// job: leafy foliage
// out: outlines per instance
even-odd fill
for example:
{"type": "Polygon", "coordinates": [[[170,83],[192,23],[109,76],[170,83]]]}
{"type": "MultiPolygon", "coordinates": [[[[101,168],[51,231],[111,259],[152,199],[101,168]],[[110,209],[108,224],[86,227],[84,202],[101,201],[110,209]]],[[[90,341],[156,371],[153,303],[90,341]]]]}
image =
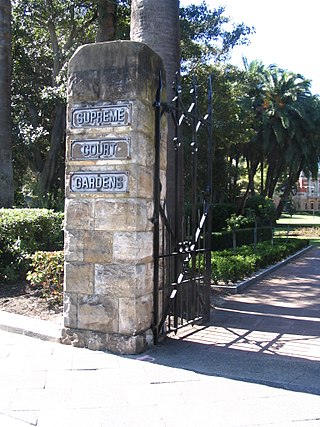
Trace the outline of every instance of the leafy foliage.
{"type": "Polygon", "coordinates": [[[279,216],[294,187],[302,170],[307,175],[316,176],[318,170],[320,126],[320,107],[319,98],[310,93],[310,82],[301,75],[278,68],[275,64],[265,67],[260,61],[254,61],[249,64],[245,61],[245,69],[243,85],[243,97],[239,100],[244,114],[249,113],[254,134],[240,148],[241,154],[246,162],[248,170],[248,186],[243,198],[243,202],[249,192],[254,196],[257,189],[261,195],[273,198],[275,191],[280,191],[281,200],[277,208],[277,216],[279,216]],[[257,188],[254,178],[260,170],[260,188],[257,188]]]}
{"type": "Polygon", "coordinates": [[[220,231],[226,228],[227,225],[227,221],[232,215],[236,213],[237,209],[236,205],[225,203],[218,203],[220,204],[215,204],[212,209],[212,215],[213,231],[220,231]]]}
{"type": "Polygon", "coordinates": [[[272,199],[267,198],[261,195],[257,195],[252,197],[248,199],[246,205],[248,215],[253,214],[254,218],[258,218],[262,223],[273,223],[276,218],[276,213],[275,206],[272,199]]]}
{"type": "MultiPolygon", "coordinates": [[[[17,204],[21,206],[63,208],[59,199],[64,188],[65,116],[67,63],[79,45],[95,42],[98,24],[98,2],[94,0],[67,0],[63,1],[57,0],[13,0],[12,14],[13,18],[13,71],[12,75],[13,87],[12,97],[14,145],[13,149],[17,204]]],[[[118,14],[117,37],[129,38],[129,16],[128,1],[118,0],[118,14]]]]}
{"type": "Polygon", "coordinates": [[[224,15],[225,7],[220,7],[211,11],[204,1],[198,6],[193,4],[180,10],[181,51],[182,63],[182,70],[194,70],[202,64],[206,64],[213,60],[218,61],[225,61],[228,57],[233,47],[240,44],[247,44],[249,35],[254,32],[254,29],[247,26],[242,23],[238,24],[232,23],[230,18],[224,15]]]}
{"type": "MultiPolygon", "coordinates": [[[[243,23],[235,23],[226,15],[223,7],[211,10],[204,1],[200,6],[191,5],[180,10],[182,71],[196,73],[200,89],[198,97],[199,109],[204,105],[207,74],[212,74],[213,88],[213,137],[214,141],[213,176],[214,203],[230,202],[239,206],[239,213],[243,213],[247,197],[259,194],[272,198],[276,190],[280,192],[281,198],[277,214],[279,215],[301,170],[308,176],[317,174],[319,154],[320,104],[319,98],[311,95],[309,82],[300,75],[281,69],[274,65],[266,67],[259,61],[245,62],[245,69],[241,70],[226,63],[234,46],[249,43],[249,39],[254,30],[243,23]]],[[[12,0],[13,25],[13,88],[12,101],[14,136],[14,170],[17,206],[46,207],[63,210],[64,168],[64,140],[67,62],[79,45],[94,42],[97,34],[99,1],[94,0],[76,1],[42,0],[12,0]]],[[[130,0],[117,0],[116,39],[129,39],[130,0]]],[[[198,187],[203,188],[204,174],[199,171],[198,187]]],[[[190,161],[190,152],[185,149],[185,161],[190,161]]],[[[199,145],[205,144],[205,138],[199,134],[199,145]]],[[[190,77],[184,74],[184,80],[190,84],[190,77]]],[[[199,163],[205,165],[206,159],[200,158],[199,163]]]]}
{"type": "Polygon", "coordinates": [[[286,243],[286,242],[280,239],[273,245],[267,242],[259,243],[255,251],[253,246],[243,246],[237,249],[236,253],[230,250],[225,250],[221,252],[213,252],[211,257],[212,269],[212,278],[214,283],[217,284],[222,283],[227,284],[230,282],[234,283],[252,275],[252,273],[260,269],[265,268],[282,260],[293,254],[307,245],[309,241],[300,239],[292,239],[286,243]]]}
{"type": "Polygon", "coordinates": [[[0,281],[23,279],[30,261],[30,255],[39,250],[46,250],[48,251],[61,250],[63,246],[63,214],[44,209],[0,209],[0,281]]]}
{"type": "Polygon", "coordinates": [[[40,291],[40,296],[48,301],[51,306],[61,306],[63,298],[64,262],[64,255],[63,251],[49,252],[37,251],[31,256],[30,269],[26,276],[27,280],[31,283],[31,285],[40,291]]]}
{"type": "Polygon", "coordinates": [[[238,229],[243,228],[247,226],[249,221],[248,219],[241,215],[232,214],[231,217],[226,220],[227,228],[229,230],[234,230],[234,231],[238,229]]]}
{"type": "MultiPolygon", "coordinates": [[[[213,251],[232,248],[234,245],[233,237],[235,236],[237,246],[245,245],[249,245],[253,243],[255,236],[255,228],[242,228],[240,229],[232,230],[212,233],[211,248],[213,251]]],[[[268,241],[272,241],[272,228],[269,226],[263,226],[256,229],[257,236],[256,237],[258,242],[268,241]]]]}

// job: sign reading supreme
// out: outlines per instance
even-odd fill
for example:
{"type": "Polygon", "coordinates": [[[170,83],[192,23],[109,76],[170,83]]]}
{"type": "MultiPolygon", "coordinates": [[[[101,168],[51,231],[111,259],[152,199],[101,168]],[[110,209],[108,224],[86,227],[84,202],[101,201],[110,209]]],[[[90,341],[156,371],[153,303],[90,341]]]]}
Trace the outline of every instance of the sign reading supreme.
{"type": "Polygon", "coordinates": [[[84,128],[110,126],[125,126],[131,123],[131,104],[120,104],[118,105],[106,105],[91,107],[72,108],[71,112],[72,116],[71,121],[71,126],[74,128],[84,128]]]}

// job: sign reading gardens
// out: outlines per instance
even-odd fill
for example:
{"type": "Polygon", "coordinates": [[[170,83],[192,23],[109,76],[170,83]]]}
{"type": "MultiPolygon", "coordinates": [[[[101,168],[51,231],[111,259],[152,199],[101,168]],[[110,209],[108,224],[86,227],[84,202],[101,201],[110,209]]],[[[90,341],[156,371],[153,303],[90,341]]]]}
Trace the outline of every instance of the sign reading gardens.
{"type": "Polygon", "coordinates": [[[70,190],[74,192],[89,193],[95,193],[102,192],[109,193],[120,192],[124,192],[128,191],[128,172],[117,172],[95,173],[88,173],[78,172],[71,174],[70,182],[70,190]]]}
{"type": "MultiPolygon", "coordinates": [[[[130,125],[131,121],[132,106],[131,103],[124,103],[110,104],[104,103],[100,105],[82,106],[74,106],[71,110],[71,127],[75,129],[108,128],[130,125]]],[[[122,160],[130,158],[130,137],[124,137],[118,138],[110,137],[92,139],[82,140],[73,140],[71,143],[71,160],[122,160]]],[[[70,190],[73,192],[86,193],[120,193],[128,191],[128,177],[129,173],[126,171],[105,171],[104,173],[82,172],[75,172],[70,175],[70,190]]]]}

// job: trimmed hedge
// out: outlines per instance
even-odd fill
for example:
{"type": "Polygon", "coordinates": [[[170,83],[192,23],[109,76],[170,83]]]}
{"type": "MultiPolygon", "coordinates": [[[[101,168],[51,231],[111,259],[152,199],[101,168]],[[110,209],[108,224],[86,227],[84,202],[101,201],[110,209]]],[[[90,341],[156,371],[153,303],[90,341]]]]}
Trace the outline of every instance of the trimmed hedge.
{"type": "Polygon", "coordinates": [[[64,214],[55,212],[47,209],[0,209],[0,281],[11,281],[20,279],[24,280],[26,272],[30,264],[30,256],[37,251],[54,251],[63,249],[63,224],[64,214]]]}
{"type": "MultiPolygon", "coordinates": [[[[233,247],[233,242],[232,231],[224,231],[212,233],[211,246],[211,250],[215,251],[220,250],[228,249],[233,247]]],[[[245,228],[243,229],[238,229],[235,231],[236,235],[237,246],[248,245],[252,244],[254,241],[254,228],[245,228]]],[[[260,242],[267,241],[271,241],[273,232],[271,227],[263,226],[265,227],[258,227],[257,232],[257,241],[260,242]]]]}
{"type": "Polygon", "coordinates": [[[236,253],[230,250],[218,251],[212,252],[211,258],[212,270],[212,278],[214,284],[222,283],[227,284],[230,282],[234,283],[245,278],[250,276],[254,272],[267,267],[281,261],[291,255],[302,249],[308,245],[308,240],[298,239],[290,239],[287,243],[282,239],[276,239],[273,245],[267,242],[259,243],[255,252],[253,246],[244,246],[237,248],[236,253]]]}

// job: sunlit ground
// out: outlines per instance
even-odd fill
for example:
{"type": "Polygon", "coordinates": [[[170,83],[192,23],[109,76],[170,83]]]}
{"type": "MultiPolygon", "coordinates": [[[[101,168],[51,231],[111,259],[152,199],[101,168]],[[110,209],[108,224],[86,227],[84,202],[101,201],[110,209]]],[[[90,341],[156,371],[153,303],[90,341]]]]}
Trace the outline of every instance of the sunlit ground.
{"type": "MultiPolygon", "coordinates": [[[[257,328],[253,330],[248,328],[243,328],[216,326],[212,326],[204,327],[196,326],[190,329],[171,337],[173,338],[213,346],[245,351],[281,356],[286,356],[316,361],[320,361],[320,336],[304,335],[289,333],[272,332],[262,331],[257,328]]],[[[320,324],[319,319],[315,320],[311,321],[317,321],[320,330],[320,324]]]]}
{"type": "Polygon", "coordinates": [[[309,254],[295,262],[284,267],[268,277],[253,285],[242,294],[232,295],[224,297],[214,305],[216,307],[212,310],[210,326],[196,326],[181,330],[174,338],[221,348],[260,353],[267,355],[284,356],[320,361],[320,250],[315,248],[309,254]]]}
{"type": "Polygon", "coordinates": [[[315,213],[315,215],[311,214],[307,215],[300,214],[296,214],[291,217],[291,216],[285,213],[281,217],[277,222],[278,225],[301,225],[305,226],[310,225],[314,226],[315,225],[319,225],[320,227],[320,217],[319,213],[315,213]]]}

